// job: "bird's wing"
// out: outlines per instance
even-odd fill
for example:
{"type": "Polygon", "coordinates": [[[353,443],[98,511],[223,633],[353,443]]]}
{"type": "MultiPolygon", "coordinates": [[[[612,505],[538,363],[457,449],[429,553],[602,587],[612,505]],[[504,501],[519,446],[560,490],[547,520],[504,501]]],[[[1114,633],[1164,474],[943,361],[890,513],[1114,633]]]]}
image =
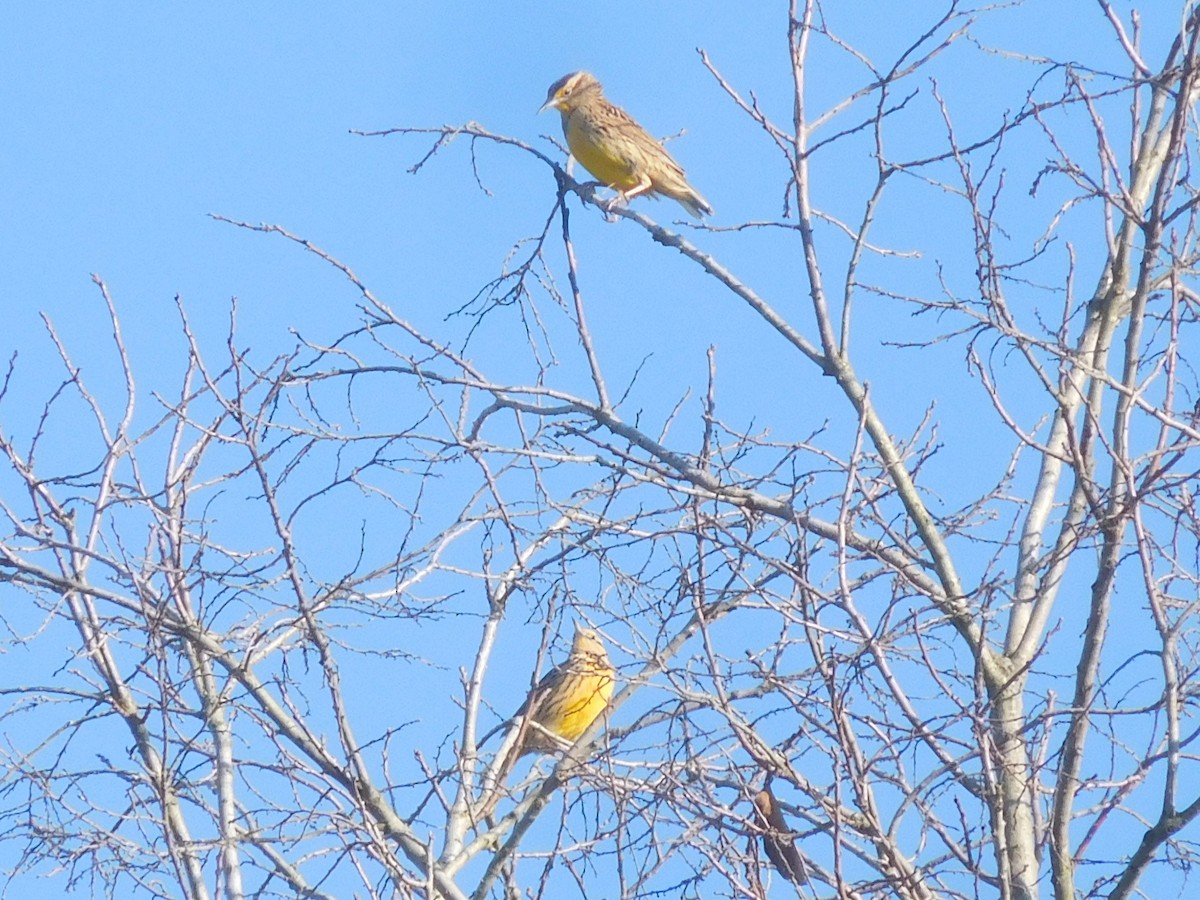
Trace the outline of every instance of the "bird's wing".
{"type": "Polygon", "coordinates": [[[682,179],[685,171],[666,150],[662,144],[623,110],[613,104],[608,104],[608,111],[618,123],[622,140],[615,143],[620,154],[631,170],[641,170],[648,164],[652,166],[665,167],[682,179]]]}

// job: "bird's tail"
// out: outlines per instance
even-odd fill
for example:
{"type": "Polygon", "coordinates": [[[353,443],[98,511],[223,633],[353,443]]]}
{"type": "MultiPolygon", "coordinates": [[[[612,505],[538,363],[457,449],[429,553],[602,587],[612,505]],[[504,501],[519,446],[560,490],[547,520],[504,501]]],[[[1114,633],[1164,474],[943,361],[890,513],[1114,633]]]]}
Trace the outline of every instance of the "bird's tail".
{"type": "Polygon", "coordinates": [[[708,201],[687,183],[683,182],[679,186],[672,185],[662,190],[663,194],[678,202],[693,218],[700,220],[706,215],[711,216],[714,211],[708,201]]]}

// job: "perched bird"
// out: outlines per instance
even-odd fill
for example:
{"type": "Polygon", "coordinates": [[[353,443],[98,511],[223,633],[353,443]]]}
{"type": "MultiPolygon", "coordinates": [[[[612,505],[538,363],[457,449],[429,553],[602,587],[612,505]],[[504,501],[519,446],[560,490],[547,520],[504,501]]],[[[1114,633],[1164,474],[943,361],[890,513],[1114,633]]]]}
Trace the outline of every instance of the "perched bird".
{"type": "Polygon", "coordinates": [[[794,843],[793,833],[789,830],[771,790],[768,784],[752,798],[758,815],[759,823],[763,829],[762,840],[764,850],[768,858],[782,876],[796,885],[802,885],[806,880],[805,865],[801,856],[794,843]]]}
{"type": "Polygon", "coordinates": [[[533,752],[547,752],[561,749],[577,740],[606,707],[614,689],[615,673],[599,634],[595,631],[577,624],[570,653],[567,659],[544,676],[530,693],[513,719],[523,731],[511,759],[533,752]]]}
{"type": "Polygon", "coordinates": [[[566,75],[550,86],[545,102],[538,113],[552,107],[560,111],[563,130],[571,154],[598,180],[617,190],[619,201],[624,202],[642,194],[666,196],[679,202],[696,219],[714,212],[708,202],[687,183],[684,171],[663,146],[623,110],[606,99],[600,82],[589,73],[581,71],[566,75]]]}

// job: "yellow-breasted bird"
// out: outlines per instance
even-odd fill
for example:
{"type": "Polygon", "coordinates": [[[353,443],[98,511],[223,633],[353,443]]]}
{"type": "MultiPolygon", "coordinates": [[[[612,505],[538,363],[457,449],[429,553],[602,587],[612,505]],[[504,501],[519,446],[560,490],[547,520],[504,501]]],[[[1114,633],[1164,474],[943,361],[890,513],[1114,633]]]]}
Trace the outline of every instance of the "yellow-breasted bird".
{"type": "Polygon", "coordinates": [[[615,672],[599,634],[595,631],[577,624],[570,653],[566,660],[545,675],[531,691],[513,719],[524,731],[511,759],[532,752],[548,752],[568,746],[581,736],[606,707],[614,689],[615,672]]]}
{"type": "Polygon", "coordinates": [[[762,841],[765,853],[778,872],[786,879],[797,885],[803,884],[807,879],[804,862],[795,845],[793,833],[789,830],[780,810],[777,802],[768,784],[753,797],[753,803],[758,814],[759,824],[763,828],[762,841]]]}
{"type": "Polygon", "coordinates": [[[574,743],[605,709],[614,689],[615,673],[599,634],[595,631],[577,624],[571,650],[566,660],[546,674],[530,692],[522,705],[506,725],[508,732],[482,781],[480,801],[476,814],[479,820],[489,817],[504,794],[503,785],[519,757],[529,753],[560,750],[574,743]]]}
{"type": "Polygon", "coordinates": [[[552,107],[560,111],[564,135],[571,153],[596,179],[617,190],[619,200],[624,202],[642,194],[665,196],[675,200],[696,219],[713,213],[712,206],[687,182],[684,170],[657,140],[623,110],[606,99],[600,82],[589,73],[581,71],[563,76],[550,87],[545,102],[538,113],[552,107]]]}

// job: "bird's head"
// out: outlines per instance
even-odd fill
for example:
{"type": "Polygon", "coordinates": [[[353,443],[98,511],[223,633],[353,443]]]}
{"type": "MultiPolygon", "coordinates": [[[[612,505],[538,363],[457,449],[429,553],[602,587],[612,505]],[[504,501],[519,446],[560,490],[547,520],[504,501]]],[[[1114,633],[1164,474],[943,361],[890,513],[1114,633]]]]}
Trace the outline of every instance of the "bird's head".
{"type": "Polygon", "coordinates": [[[598,632],[576,623],[571,653],[572,656],[584,654],[601,655],[606,655],[606,651],[602,640],[598,632]]]}
{"type": "Polygon", "coordinates": [[[561,112],[568,113],[577,106],[582,98],[602,96],[602,88],[597,79],[588,72],[578,71],[564,76],[551,85],[548,91],[546,100],[538,112],[551,108],[557,109],[561,112]]]}

